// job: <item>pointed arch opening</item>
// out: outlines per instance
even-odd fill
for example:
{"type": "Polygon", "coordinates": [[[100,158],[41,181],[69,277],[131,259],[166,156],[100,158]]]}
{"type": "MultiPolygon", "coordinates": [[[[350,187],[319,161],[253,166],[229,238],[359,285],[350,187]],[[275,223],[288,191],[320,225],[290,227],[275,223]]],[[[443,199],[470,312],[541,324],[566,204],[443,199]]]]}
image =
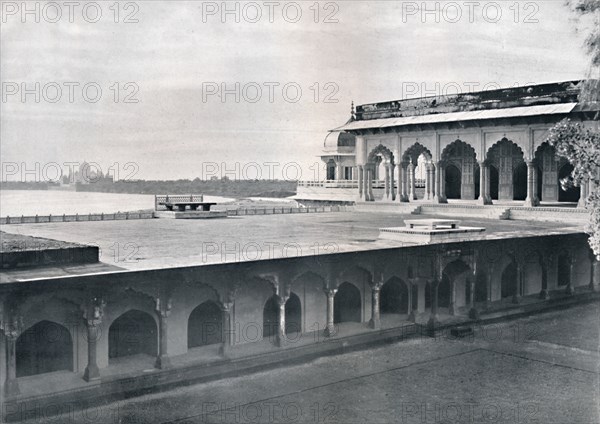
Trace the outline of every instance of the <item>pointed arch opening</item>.
{"type": "Polygon", "coordinates": [[[334,323],[351,322],[361,322],[361,297],[360,290],[351,283],[345,282],[339,286],[334,298],[334,323]]]}
{"type": "Polygon", "coordinates": [[[22,377],[41,374],[65,370],[68,371],[73,371],[73,343],[71,335],[67,328],[57,323],[45,320],[39,322],[28,329],[19,336],[16,342],[16,377],[22,377]]]}
{"type": "Polygon", "coordinates": [[[109,359],[142,354],[153,356],[157,356],[158,336],[157,326],[155,319],[148,313],[138,310],[130,310],[117,318],[109,327],[109,359]]]}
{"type": "Polygon", "coordinates": [[[381,314],[408,314],[409,292],[407,285],[401,279],[394,277],[390,279],[382,286],[380,294],[380,310],[381,314]]]}
{"type": "Polygon", "coordinates": [[[223,314],[221,308],[214,302],[210,300],[197,306],[191,313],[188,319],[188,348],[191,348],[215,344],[219,344],[223,342],[223,314]]]}
{"type": "Polygon", "coordinates": [[[300,298],[296,294],[292,292],[285,305],[285,331],[286,335],[298,333],[302,333],[302,308],[300,298]]]}

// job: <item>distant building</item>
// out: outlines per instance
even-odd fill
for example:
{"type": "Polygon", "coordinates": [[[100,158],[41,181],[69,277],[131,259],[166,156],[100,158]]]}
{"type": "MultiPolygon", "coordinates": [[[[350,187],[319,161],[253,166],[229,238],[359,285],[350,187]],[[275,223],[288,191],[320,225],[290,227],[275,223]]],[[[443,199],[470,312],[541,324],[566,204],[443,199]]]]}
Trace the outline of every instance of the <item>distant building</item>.
{"type": "Polygon", "coordinates": [[[589,190],[588,183],[565,191],[560,188],[559,180],[569,175],[574,168],[567,160],[556,155],[553,147],[545,142],[549,129],[564,118],[598,127],[599,102],[579,102],[582,80],[505,89],[430,97],[360,105],[347,123],[331,131],[326,137],[321,158],[327,166],[325,182],[300,182],[296,198],[311,200],[336,199],[345,200],[399,202],[425,201],[445,204],[448,199],[460,199],[488,205],[497,200],[503,202],[520,201],[529,206],[536,206],[543,202],[579,202],[589,190]],[[354,189],[351,196],[348,189],[354,189]]]}

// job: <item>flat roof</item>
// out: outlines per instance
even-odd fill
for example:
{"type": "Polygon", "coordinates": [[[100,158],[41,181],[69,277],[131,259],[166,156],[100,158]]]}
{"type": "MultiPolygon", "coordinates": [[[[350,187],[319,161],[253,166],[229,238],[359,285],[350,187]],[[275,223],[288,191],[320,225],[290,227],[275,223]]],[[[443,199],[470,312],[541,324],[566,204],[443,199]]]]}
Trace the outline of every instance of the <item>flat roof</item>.
{"type": "MultiPolygon", "coordinates": [[[[159,269],[306,256],[335,253],[362,251],[408,246],[406,243],[378,238],[380,228],[404,226],[404,219],[414,219],[414,215],[391,212],[344,212],[231,217],[221,219],[201,220],[151,219],[134,220],[3,225],[2,230],[6,232],[100,246],[100,264],[93,266],[46,269],[0,271],[0,281],[5,282],[99,273],[159,269]]],[[[582,233],[582,225],[566,223],[558,226],[556,222],[505,221],[457,216],[462,225],[486,228],[477,239],[481,240],[582,233]]],[[[437,218],[423,214],[422,218],[437,218]]]]}

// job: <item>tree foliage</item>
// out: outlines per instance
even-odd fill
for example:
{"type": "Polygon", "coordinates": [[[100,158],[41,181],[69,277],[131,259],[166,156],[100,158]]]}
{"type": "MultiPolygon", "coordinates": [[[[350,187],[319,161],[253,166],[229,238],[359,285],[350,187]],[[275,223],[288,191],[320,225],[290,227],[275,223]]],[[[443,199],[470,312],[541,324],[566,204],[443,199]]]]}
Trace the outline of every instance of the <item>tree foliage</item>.
{"type": "Polygon", "coordinates": [[[550,131],[547,140],[555,149],[557,154],[565,158],[573,165],[574,169],[571,175],[560,182],[563,187],[574,185],[579,186],[583,183],[588,183],[590,188],[589,194],[585,200],[586,206],[591,212],[590,221],[587,231],[590,236],[589,241],[591,247],[598,260],[600,260],[600,133],[584,126],[580,123],[575,123],[566,118],[553,127],[550,131]]]}

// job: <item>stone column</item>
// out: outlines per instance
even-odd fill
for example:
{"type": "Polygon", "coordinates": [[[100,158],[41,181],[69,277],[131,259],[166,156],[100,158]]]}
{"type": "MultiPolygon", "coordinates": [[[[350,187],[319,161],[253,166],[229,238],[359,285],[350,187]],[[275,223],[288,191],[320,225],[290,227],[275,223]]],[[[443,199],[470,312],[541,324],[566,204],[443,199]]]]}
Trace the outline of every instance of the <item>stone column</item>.
{"type": "Polygon", "coordinates": [[[343,167],[340,163],[336,164],[336,172],[335,179],[338,180],[338,181],[343,179],[343,167]]]}
{"type": "Polygon", "coordinates": [[[414,322],[416,318],[415,315],[413,307],[413,289],[414,289],[412,280],[408,280],[408,320],[414,322]]]}
{"type": "Polygon", "coordinates": [[[228,302],[222,304],[222,342],[219,353],[224,357],[228,357],[232,346],[232,331],[231,326],[232,320],[231,316],[233,307],[233,302],[228,302]]]}
{"type": "Polygon", "coordinates": [[[486,306],[485,304],[486,309],[490,309],[492,302],[492,276],[493,270],[490,266],[490,269],[486,271],[485,277],[486,287],[486,306]]]}
{"type": "Polygon", "coordinates": [[[548,262],[548,258],[544,255],[541,260],[540,264],[542,268],[542,288],[540,294],[540,299],[547,300],[551,297],[549,296],[548,283],[548,268],[549,270],[548,262]]]}
{"type": "Polygon", "coordinates": [[[399,163],[395,166],[397,167],[398,181],[397,194],[396,199],[400,202],[404,202],[404,195],[403,197],[404,191],[403,186],[404,182],[404,178],[402,165],[403,164],[399,163]]]}
{"type": "Polygon", "coordinates": [[[98,328],[102,322],[105,304],[106,303],[99,299],[93,299],[89,304],[85,306],[83,317],[87,330],[88,362],[84,372],[83,379],[88,382],[99,379],[100,377],[99,369],[97,363],[97,350],[98,328]]]}
{"type": "Polygon", "coordinates": [[[491,196],[491,188],[490,190],[491,184],[491,179],[490,175],[491,171],[490,166],[486,165],[485,170],[485,199],[487,204],[491,205],[493,204],[493,200],[491,196]]]}
{"type": "Polygon", "coordinates": [[[370,165],[368,171],[368,191],[369,201],[374,201],[373,188],[373,182],[374,170],[374,165],[370,165]]]}
{"type": "Polygon", "coordinates": [[[379,283],[374,283],[370,284],[371,288],[372,300],[371,314],[371,318],[369,322],[369,327],[373,329],[381,329],[380,314],[380,291],[383,283],[379,283]]]}
{"type": "Polygon", "coordinates": [[[425,185],[424,200],[430,200],[430,187],[431,183],[430,182],[430,167],[428,163],[425,163],[425,185]]]}
{"type": "Polygon", "coordinates": [[[365,201],[369,201],[369,165],[363,165],[363,189],[364,199],[365,201]]]}
{"type": "Polygon", "coordinates": [[[436,176],[436,170],[434,165],[432,161],[429,165],[430,169],[431,176],[430,179],[430,200],[434,200],[435,199],[436,191],[436,182],[435,184],[436,176]]]}
{"type": "Polygon", "coordinates": [[[363,195],[363,185],[364,187],[363,178],[364,178],[363,173],[363,166],[358,164],[357,169],[358,191],[359,195],[359,199],[364,200],[363,195]]]}
{"type": "Polygon", "coordinates": [[[533,161],[526,161],[527,169],[527,196],[525,201],[524,206],[533,207],[538,206],[539,203],[536,197],[534,185],[535,183],[535,165],[533,161]]]}
{"type": "Polygon", "coordinates": [[[440,160],[435,165],[436,175],[436,179],[435,196],[434,201],[437,203],[447,203],[447,200],[445,196],[445,172],[443,164],[440,160]]]}
{"type": "Polygon", "coordinates": [[[390,177],[390,201],[394,201],[396,197],[395,184],[395,180],[394,175],[395,167],[392,163],[388,164],[390,177]]]}
{"type": "Polygon", "coordinates": [[[480,170],[480,194],[478,199],[478,203],[482,205],[487,205],[491,204],[491,199],[489,195],[489,168],[487,164],[483,161],[479,162],[480,170]]]}
{"type": "Polygon", "coordinates": [[[521,299],[522,287],[523,272],[523,268],[521,264],[519,264],[521,263],[517,264],[517,279],[515,283],[516,285],[516,289],[512,299],[512,303],[516,304],[520,303],[521,299]]]}
{"type": "Polygon", "coordinates": [[[171,298],[162,298],[158,297],[155,302],[156,302],[155,310],[159,319],[159,349],[155,364],[155,367],[159,369],[164,369],[170,367],[171,363],[168,354],[168,318],[171,312],[171,298]]]}
{"type": "Polygon", "coordinates": [[[285,346],[286,342],[286,335],[285,330],[286,326],[285,315],[285,308],[287,297],[277,296],[276,298],[279,309],[278,314],[278,330],[276,334],[276,344],[279,348],[285,346]]]}
{"type": "Polygon", "coordinates": [[[383,167],[385,168],[384,185],[384,198],[385,200],[389,200],[390,196],[390,170],[388,165],[387,164],[383,167]]]}
{"type": "Polygon", "coordinates": [[[409,193],[409,201],[417,200],[415,182],[415,166],[412,162],[412,159],[408,166],[408,170],[410,182],[409,193]]]}
{"type": "Polygon", "coordinates": [[[479,319],[480,317],[479,310],[476,308],[474,298],[475,300],[476,280],[476,275],[474,272],[471,277],[466,280],[466,284],[470,284],[470,296],[468,300],[469,304],[469,317],[472,319],[479,319]]]}
{"type": "Polygon", "coordinates": [[[324,334],[327,338],[335,335],[334,319],[334,298],[337,291],[337,287],[336,289],[324,289],[327,296],[327,322],[324,334]]]}
{"type": "Polygon", "coordinates": [[[409,181],[408,164],[404,163],[401,165],[402,169],[402,194],[401,201],[404,202],[409,202],[409,193],[408,195],[409,189],[408,190],[409,185],[409,181]]]}
{"type": "Polygon", "coordinates": [[[570,257],[569,268],[569,278],[565,291],[567,295],[573,295],[574,293],[574,289],[573,285],[574,281],[574,272],[576,268],[575,266],[576,262],[575,258],[572,256],[570,257]]]}
{"type": "Polygon", "coordinates": [[[3,328],[5,337],[6,349],[6,376],[4,390],[6,397],[11,397],[20,394],[20,390],[16,376],[16,342],[22,330],[23,325],[21,317],[12,317],[10,321],[3,324],[3,328]]]}

